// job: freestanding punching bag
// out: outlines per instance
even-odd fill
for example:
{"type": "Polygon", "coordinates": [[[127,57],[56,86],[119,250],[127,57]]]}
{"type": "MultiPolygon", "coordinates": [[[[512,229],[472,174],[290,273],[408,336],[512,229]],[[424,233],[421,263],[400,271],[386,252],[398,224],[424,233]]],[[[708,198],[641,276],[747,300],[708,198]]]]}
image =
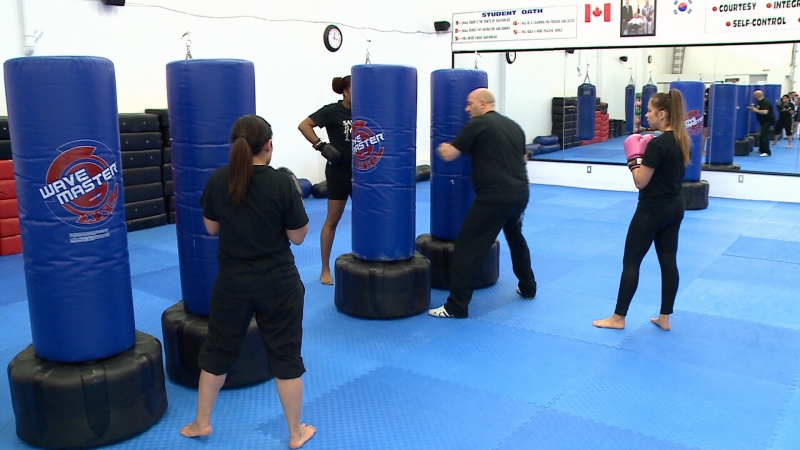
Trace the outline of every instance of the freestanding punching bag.
{"type": "Polygon", "coordinates": [[[577,132],[579,140],[592,140],[595,135],[596,108],[597,104],[596,91],[596,87],[588,82],[585,82],[578,87],[577,94],[577,112],[578,116],[577,127],[577,132]]]}
{"type": "Polygon", "coordinates": [[[386,65],[356,65],[351,71],[353,89],[352,108],[352,165],[353,177],[352,200],[352,253],[339,256],[335,262],[335,305],[342,313],[371,319],[404,317],[424,312],[430,306],[430,262],[415,250],[417,80],[417,70],[411,67],[386,65]]]}
{"type": "MultiPolygon", "coordinates": [[[[641,101],[641,105],[640,123],[642,128],[647,129],[651,128],[649,121],[646,117],[649,101],[652,96],[657,93],[658,89],[656,85],[652,84],[652,80],[649,80],[647,84],[644,85],[642,89],[641,101]]],[[[702,112],[702,107],[700,111],[702,112]]]]}
{"type": "Polygon", "coordinates": [[[709,125],[708,134],[710,138],[706,156],[706,164],[716,166],[735,171],[739,166],[733,167],[734,154],[737,96],[738,88],[736,84],[728,83],[718,83],[710,86],[709,105],[709,115],[713,115],[714,119],[709,125]]]}
{"type": "MultiPolygon", "coordinates": [[[[229,59],[175,61],[166,65],[166,73],[176,216],[176,226],[181,284],[183,299],[162,313],[162,325],[167,373],[171,380],[186,386],[197,387],[201,370],[197,364],[198,353],[207,333],[211,294],[218,270],[217,254],[219,238],[208,234],[204,226],[202,210],[199,200],[212,173],[218,168],[228,163],[230,152],[230,133],[235,121],[243,115],[255,114],[255,75],[253,62],[229,59]]],[[[223,388],[237,387],[264,381],[271,378],[266,365],[267,355],[260,337],[255,319],[252,319],[242,347],[240,356],[227,375],[223,388]]]]}
{"type": "Polygon", "coordinates": [[[736,119],[735,128],[734,156],[746,156],[750,154],[754,147],[754,139],[749,137],[749,119],[751,112],[746,108],[750,103],[750,89],[749,85],[743,84],[737,84],[737,91],[736,119]]]}
{"type": "MultiPolygon", "coordinates": [[[[470,118],[463,106],[470,92],[476,89],[488,87],[488,77],[485,71],[467,69],[441,69],[431,73],[431,184],[430,188],[431,198],[430,212],[431,222],[431,233],[419,235],[416,241],[416,249],[431,261],[431,287],[449,290],[450,282],[450,263],[454,248],[454,242],[466,215],[475,198],[471,177],[471,159],[469,155],[464,155],[449,163],[440,158],[436,149],[440,143],[451,141],[470,118]]],[[[495,241],[489,254],[484,262],[483,268],[475,287],[484,287],[494,284],[499,277],[499,242],[495,241]]]]}
{"type": "Polygon", "coordinates": [[[705,209],[708,205],[708,199],[709,185],[705,180],[701,180],[702,158],[703,120],[705,85],[702,81],[675,81],[670,83],[670,91],[674,89],[680,91],[685,101],[685,125],[691,141],[691,158],[683,180],[683,193],[685,208],[690,210],[705,209]]]}
{"type": "Polygon", "coordinates": [[[632,82],[626,86],[625,91],[625,129],[627,134],[631,134],[634,133],[636,91],[635,90],[635,84],[632,82]]]}
{"type": "Polygon", "coordinates": [[[48,448],[95,447],[122,440],[150,428],[165,414],[167,403],[159,340],[135,330],[124,204],[115,74],[113,63],[105,58],[71,57],[32,57],[7,60],[3,66],[13,152],[27,293],[33,343],[9,362],[8,372],[18,437],[31,445],[48,448]]]}

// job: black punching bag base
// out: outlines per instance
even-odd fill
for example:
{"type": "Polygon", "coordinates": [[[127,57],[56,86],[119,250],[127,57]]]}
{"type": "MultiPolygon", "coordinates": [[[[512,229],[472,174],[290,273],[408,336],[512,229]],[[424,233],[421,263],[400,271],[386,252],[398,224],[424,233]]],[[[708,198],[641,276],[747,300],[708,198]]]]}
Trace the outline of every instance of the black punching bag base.
{"type": "MultiPolygon", "coordinates": [[[[197,362],[200,348],[206,338],[208,327],[208,317],[190,313],[185,310],[182,300],[164,311],[161,318],[164,347],[166,372],[169,378],[176,383],[189,387],[198,388],[200,369],[197,362]]],[[[241,387],[263,382],[273,378],[268,369],[266,349],[261,338],[255,318],[253,318],[241,346],[241,354],[228,373],[222,389],[241,387]]]]}
{"type": "Polygon", "coordinates": [[[104,359],[78,363],[55,362],[39,358],[31,345],[17,355],[8,365],[8,375],[11,392],[11,399],[16,420],[16,432],[20,439],[30,445],[43,448],[80,448],[104,446],[132,437],[150,428],[162,418],[168,406],[165,384],[161,344],[155,337],[137,331],[135,345],[128,350],[104,359]]]}
{"type": "MultiPolygon", "coordinates": [[[[433,288],[450,290],[450,263],[454,250],[454,241],[442,240],[436,238],[429,234],[422,234],[416,240],[416,249],[431,261],[431,285],[433,288]]],[[[499,277],[499,241],[496,240],[484,261],[481,272],[475,284],[476,289],[484,288],[495,284],[499,277]]]]}
{"type": "Polygon", "coordinates": [[[709,198],[709,183],[705,180],[701,180],[699,181],[684,181],[682,184],[682,194],[686,210],[699,210],[708,208],[709,198]]]}
{"type": "Polygon", "coordinates": [[[430,306],[431,268],[430,261],[416,251],[410,259],[398,261],[370,261],[362,260],[350,253],[339,256],[335,262],[335,291],[334,298],[337,309],[343,313],[351,316],[369,319],[390,319],[408,317],[425,312],[430,306]]]}
{"type": "Polygon", "coordinates": [[[710,170],[732,172],[740,172],[740,164],[735,163],[729,164],[709,164],[703,163],[701,169],[704,170],[710,170]]]}

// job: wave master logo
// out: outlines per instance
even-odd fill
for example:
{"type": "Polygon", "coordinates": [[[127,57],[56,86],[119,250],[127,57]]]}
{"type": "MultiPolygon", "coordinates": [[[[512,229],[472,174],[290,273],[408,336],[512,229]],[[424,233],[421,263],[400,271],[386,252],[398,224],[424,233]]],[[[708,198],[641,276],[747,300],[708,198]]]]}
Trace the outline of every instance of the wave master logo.
{"type": "Polygon", "coordinates": [[[64,223],[71,225],[93,226],[102,224],[112,217],[119,196],[119,184],[117,180],[119,169],[110,149],[97,141],[84,141],[67,144],[57,150],[61,153],[52,162],[47,172],[46,184],[39,188],[39,193],[52,213],[64,223]],[[110,165],[107,161],[112,161],[110,165]]]}
{"type": "Polygon", "coordinates": [[[383,156],[385,137],[383,132],[378,125],[369,119],[361,118],[353,119],[352,134],[352,147],[355,169],[363,172],[371,170],[375,168],[383,156]]]}
{"type": "Polygon", "coordinates": [[[698,135],[702,134],[703,128],[703,114],[696,110],[692,110],[686,113],[685,125],[687,132],[691,135],[698,135]]]}

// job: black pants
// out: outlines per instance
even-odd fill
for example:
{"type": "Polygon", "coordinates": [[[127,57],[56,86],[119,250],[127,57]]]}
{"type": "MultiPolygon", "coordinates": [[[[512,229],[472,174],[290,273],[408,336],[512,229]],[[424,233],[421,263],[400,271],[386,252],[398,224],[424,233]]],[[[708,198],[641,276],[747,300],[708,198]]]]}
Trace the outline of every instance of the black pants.
{"type": "Polygon", "coordinates": [[[672,314],[679,283],[679,275],[676,260],[678,244],[679,229],[684,216],[684,209],[682,205],[679,207],[663,209],[656,212],[644,211],[637,209],[630,223],[626,239],[623,260],[623,269],[621,277],[615,313],[621,316],[626,316],[631,302],[638,286],[640,265],[653,242],[661,269],[662,287],[661,314],[672,314]]]}
{"type": "Polygon", "coordinates": [[[267,351],[269,372],[279,379],[292,379],[300,377],[305,371],[301,355],[303,310],[305,287],[300,281],[287,292],[277,295],[266,294],[260,299],[241,299],[228,296],[214,289],[211,297],[208,331],[206,341],[202,344],[198,357],[198,364],[200,368],[214,375],[226,374],[239,356],[241,344],[249,328],[249,324],[255,314],[261,337],[267,351]]]}
{"type": "Polygon", "coordinates": [[[510,204],[499,204],[495,202],[476,199],[467,214],[454,243],[454,253],[451,262],[451,291],[444,308],[448,313],[457,317],[467,317],[469,304],[473,294],[475,284],[481,272],[483,263],[502,228],[508,244],[514,273],[519,281],[518,285],[523,295],[530,296],[535,295],[536,283],[532,269],[529,249],[522,232],[522,223],[527,201],[510,204]]]}
{"type": "Polygon", "coordinates": [[[759,153],[765,153],[771,156],[770,143],[770,133],[773,129],[773,126],[768,124],[761,124],[759,132],[759,153]]]}

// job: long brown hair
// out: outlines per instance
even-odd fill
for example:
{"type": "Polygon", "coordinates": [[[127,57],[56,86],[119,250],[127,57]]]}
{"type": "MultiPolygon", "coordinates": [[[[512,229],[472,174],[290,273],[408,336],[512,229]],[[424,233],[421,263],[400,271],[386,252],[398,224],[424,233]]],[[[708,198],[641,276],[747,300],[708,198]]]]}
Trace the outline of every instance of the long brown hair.
{"type": "Polygon", "coordinates": [[[688,134],[685,124],[685,102],[683,97],[679,90],[675,89],[671,89],[669,93],[658,93],[653,95],[650,100],[654,108],[658,111],[665,111],[667,115],[667,123],[672,130],[681,150],[684,167],[688,166],[691,160],[691,140],[688,134]]]}
{"type": "Polygon", "coordinates": [[[253,156],[260,152],[272,137],[272,130],[270,124],[264,119],[256,115],[247,115],[238,119],[232,128],[230,137],[231,149],[229,160],[229,173],[228,188],[229,194],[235,204],[241,205],[244,201],[252,179],[253,169],[253,156]]]}
{"type": "Polygon", "coordinates": [[[339,94],[343,94],[343,92],[351,87],[351,77],[352,76],[348,75],[344,77],[337,77],[333,78],[332,83],[332,89],[335,93],[339,94]]]}

